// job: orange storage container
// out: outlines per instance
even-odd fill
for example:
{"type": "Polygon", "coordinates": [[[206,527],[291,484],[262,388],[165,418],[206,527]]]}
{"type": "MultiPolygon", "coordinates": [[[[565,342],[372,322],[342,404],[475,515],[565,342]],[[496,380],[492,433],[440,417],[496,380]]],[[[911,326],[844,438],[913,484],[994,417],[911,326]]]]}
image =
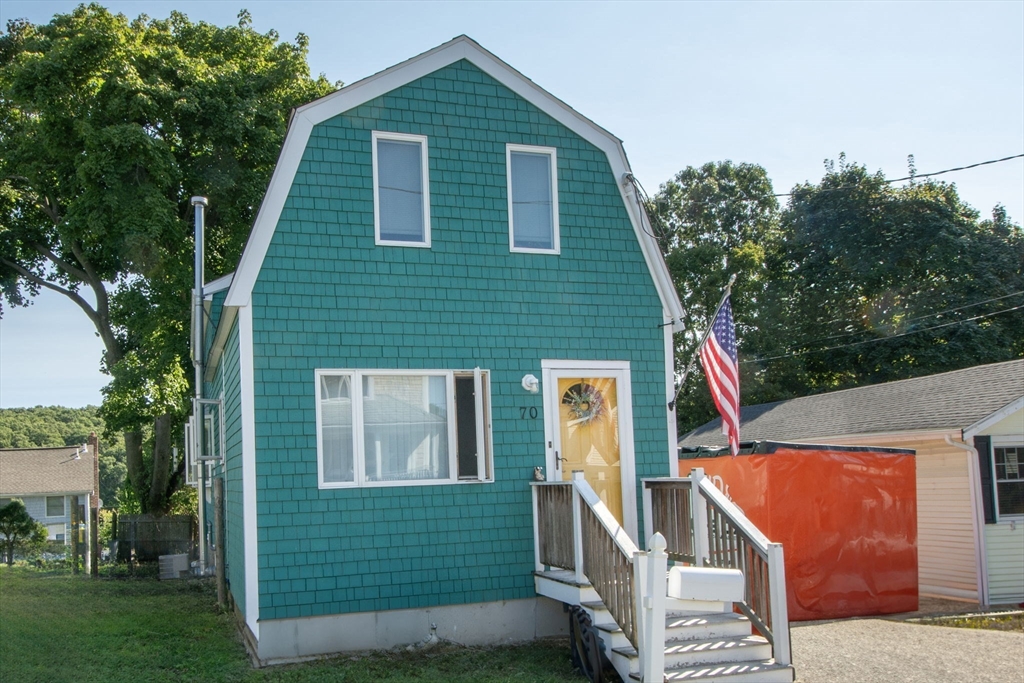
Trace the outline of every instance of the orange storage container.
{"type": "Polygon", "coordinates": [[[918,607],[916,476],[915,451],[903,449],[794,444],[765,441],[744,444],[740,455],[732,457],[727,450],[683,449],[680,453],[680,476],[688,476],[691,469],[700,467],[771,541],[783,543],[786,570],[789,619],[796,621],[915,611],[918,607]]]}

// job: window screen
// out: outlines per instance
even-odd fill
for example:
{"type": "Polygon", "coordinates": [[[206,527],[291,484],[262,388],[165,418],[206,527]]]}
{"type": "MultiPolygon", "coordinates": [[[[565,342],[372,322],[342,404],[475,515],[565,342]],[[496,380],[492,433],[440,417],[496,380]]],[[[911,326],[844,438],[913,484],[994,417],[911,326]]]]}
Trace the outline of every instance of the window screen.
{"type": "Polygon", "coordinates": [[[379,241],[391,242],[426,243],[424,207],[423,145],[419,142],[378,138],[376,142],[376,156],[379,241]]]}
{"type": "Polygon", "coordinates": [[[55,517],[64,516],[65,512],[64,500],[64,496],[48,496],[46,499],[46,515],[49,517],[55,517]]]}
{"type": "Polygon", "coordinates": [[[510,169],[511,218],[513,235],[513,247],[520,249],[555,250],[554,209],[552,175],[552,156],[548,154],[511,151],[509,155],[510,169]]]}

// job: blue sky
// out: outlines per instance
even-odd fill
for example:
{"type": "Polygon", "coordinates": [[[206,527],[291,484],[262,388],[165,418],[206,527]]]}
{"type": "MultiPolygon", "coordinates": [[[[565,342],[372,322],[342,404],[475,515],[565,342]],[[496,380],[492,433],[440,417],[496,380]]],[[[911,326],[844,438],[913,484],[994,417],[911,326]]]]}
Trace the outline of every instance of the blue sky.
{"type": "MultiPolygon", "coordinates": [[[[256,30],[275,30],[289,41],[301,32],[310,37],[310,68],[334,81],[353,82],[465,33],[549,91],[624,140],[635,174],[651,193],[685,166],[727,159],[764,165],[778,192],[787,192],[795,183],[820,180],[824,160],[845,151],[848,159],[893,178],[906,176],[908,154],[914,154],[919,174],[1024,153],[1024,2],[792,3],[455,2],[215,1],[197,2],[104,2],[110,9],[134,17],[141,13],[163,18],[176,8],[195,20],[232,25],[241,7],[250,10],[256,30]]],[[[0,324],[0,407],[99,404],[106,379],[98,370],[102,347],[82,312],[56,295],[46,295],[28,309],[6,310],[0,324]]],[[[943,176],[956,184],[962,197],[985,215],[1000,201],[1018,224],[1024,217],[1024,159],[943,176]]],[[[76,2],[2,0],[0,22],[21,16],[39,24],[76,6],[76,2]]]]}

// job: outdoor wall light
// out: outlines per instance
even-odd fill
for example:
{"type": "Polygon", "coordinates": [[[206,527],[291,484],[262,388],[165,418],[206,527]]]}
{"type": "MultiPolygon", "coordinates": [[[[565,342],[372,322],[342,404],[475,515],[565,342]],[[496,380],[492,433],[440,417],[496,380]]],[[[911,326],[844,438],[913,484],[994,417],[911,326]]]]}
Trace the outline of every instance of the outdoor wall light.
{"type": "Polygon", "coordinates": [[[527,391],[535,394],[539,392],[539,381],[533,374],[527,374],[522,379],[522,387],[527,391]]]}

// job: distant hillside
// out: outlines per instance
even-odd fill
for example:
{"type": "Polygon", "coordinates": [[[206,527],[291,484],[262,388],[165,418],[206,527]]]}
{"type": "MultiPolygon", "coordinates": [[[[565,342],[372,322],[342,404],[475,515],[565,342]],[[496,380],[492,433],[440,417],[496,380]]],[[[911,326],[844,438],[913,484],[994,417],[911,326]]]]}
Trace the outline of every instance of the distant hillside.
{"type": "Polygon", "coordinates": [[[116,505],[116,494],[126,474],[124,439],[119,433],[113,440],[106,440],[103,435],[104,424],[97,407],[73,408],[51,406],[45,407],[0,409],[0,448],[22,448],[75,445],[85,443],[90,433],[95,431],[100,437],[100,497],[108,507],[116,505]]]}

